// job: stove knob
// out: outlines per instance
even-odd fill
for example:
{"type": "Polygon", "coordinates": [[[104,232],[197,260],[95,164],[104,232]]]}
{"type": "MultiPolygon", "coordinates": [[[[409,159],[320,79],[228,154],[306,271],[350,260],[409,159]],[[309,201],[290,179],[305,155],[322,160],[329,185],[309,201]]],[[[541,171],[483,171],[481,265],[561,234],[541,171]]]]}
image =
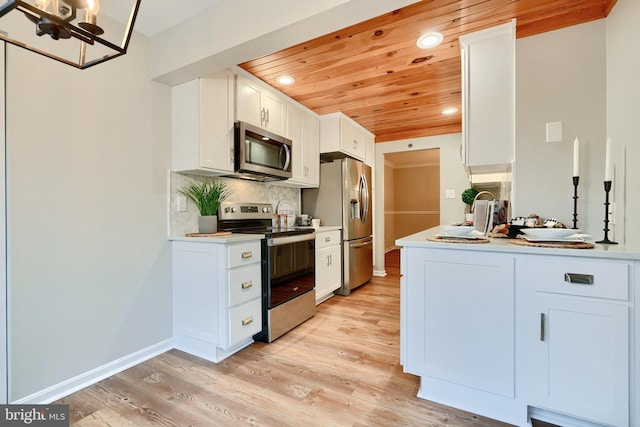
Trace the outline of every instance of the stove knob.
{"type": "Polygon", "coordinates": [[[232,211],[232,208],[230,207],[226,207],[224,210],[225,213],[228,213],[232,211]]]}
{"type": "Polygon", "coordinates": [[[267,213],[270,212],[271,208],[267,207],[263,207],[262,210],[263,213],[267,213]]]}
{"type": "Polygon", "coordinates": [[[234,213],[238,211],[237,207],[232,207],[231,210],[232,213],[234,213]]]}

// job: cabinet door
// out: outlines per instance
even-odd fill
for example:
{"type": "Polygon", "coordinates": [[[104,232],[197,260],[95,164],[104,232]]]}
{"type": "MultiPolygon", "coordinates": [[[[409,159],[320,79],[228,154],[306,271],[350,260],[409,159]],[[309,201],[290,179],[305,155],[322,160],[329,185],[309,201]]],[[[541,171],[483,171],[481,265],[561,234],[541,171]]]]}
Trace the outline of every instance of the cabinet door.
{"type": "Polygon", "coordinates": [[[316,304],[325,300],[328,294],[330,294],[328,277],[329,275],[329,266],[330,262],[329,253],[329,248],[316,249],[315,256],[316,256],[315,271],[316,283],[315,288],[316,300],[316,304]]]}
{"type": "Polygon", "coordinates": [[[326,280],[327,286],[328,291],[332,292],[338,289],[342,286],[342,264],[341,260],[342,254],[341,245],[335,245],[327,248],[328,250],[328,267],[326,280]]]}
{"type": "Polygon", "coordinates": [[[243,77],[239,76],[237,77],[236,100],[236,117],[238,121],[244,121],[260,127],[263,127],[262,95],[261,90],[256,84],[243,77]]]}
{"type": "Polygon", "coordinates": [[[529,382],[531,393],[529,401],[530,405],[610,425],[627,426],[629,422],[629,317],[628,306],[569,297],[538,293],[535,297],[535,304],[530,314],[529,340],[529,382]]]}
{"type": "Polygon", "coordinates": [[[412,249],[406,252],[406,271],[401,284],[401,308],[405,313],[401,318],[402,337],[406,339],[401,348],[407,353],[401,356],[407,372],[425,377],[429,377],[510,398],[515,396],[515,358],[514,259],[513,255],[470,252],[421,249],[412,249]]]}
{"type": "Polygon", "coordinates": [[[509,169],[514,156],[515,132],[515,23],[511,22],[460,37],[463,81],[462,85],[463,117],[463,163],[469,168],[475,167],[478,172],[503,172],[509,169]]]}
{"type": "Polygon", "coordinates": [[[304,181],[308,186],[313,187],[319,186],[319,170],[320,158],[319,154],[320,136],[319,129],[320,125],[318,117],[308,114],[303,115],[303,136],[304,148],[303,167],[304,181]]]}
{"type": "Polygon", "coordinates": [[[363,137],[365,144],[365,164],[366,164],[372,167],[374,166],[375,158],[375,137],[367,131],[364,131],[364,135],[363,137]]]}
{"type": "Polygon", "coordinates": [[[298,107],[290,103],[287,107],[287,130],[286,135],[292,142],[292,176],[289,181],[304,182],[305,178],[305,173],[304,154],[306,148],[304,142],[304,112],[298,107]]]}
{"type": "Polygon", "coordinates": [[[286,104],[284,100],[274,93],[263,89],[262,94],[262,105],[264,117],[262,127],[270,131],[279,135],[284,135],[286,131],[285,125],[286,121],[286,104]]]}
{"type": "Polygon", "coordinates": [[[360,160],[364,160],[365,150],[365,143],[363,139],[363,133],[359,125],[353,123],[345,117],[341,117],[341,147],[344,152],[360,160]]]}

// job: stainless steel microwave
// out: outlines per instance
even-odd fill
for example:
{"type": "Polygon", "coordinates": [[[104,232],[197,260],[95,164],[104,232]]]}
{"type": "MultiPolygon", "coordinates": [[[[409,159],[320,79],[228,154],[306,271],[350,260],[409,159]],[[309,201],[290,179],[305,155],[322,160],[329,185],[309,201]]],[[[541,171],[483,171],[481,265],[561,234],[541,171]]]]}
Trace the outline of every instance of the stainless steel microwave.
{"type": "Polygon", "coordinates": [[[235,172],[237,176],[260,181],[285,180],[292,176],[291,164],[292,160],[292,141],[284,137],[277,135],[245,122],[235,122],[235,172]]]}

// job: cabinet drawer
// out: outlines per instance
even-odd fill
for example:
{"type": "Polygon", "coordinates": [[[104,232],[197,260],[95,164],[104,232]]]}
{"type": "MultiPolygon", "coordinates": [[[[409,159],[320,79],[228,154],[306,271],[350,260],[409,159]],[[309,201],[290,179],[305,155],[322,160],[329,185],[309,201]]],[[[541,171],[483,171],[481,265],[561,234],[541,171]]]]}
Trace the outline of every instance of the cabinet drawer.
{"type": "Polygon", "coordinates": [[[603,298],[623,300],[629,300],[629,264],[622,262],[603,261],[594,259],[580,259],[560,257],[530,257],[528,266],[529,280],[534,290],[553,293],[603,298]]]}
{"type": "Polygon", "coordinates": [[[252,242],[235,245],[230,245],[228,248],[229,264],[228,268],[232,268],[253,263],[259,263],[261,259],[261,244],[260,240],[255,242],[252,242]]]}
{"type": "Polygon", "coordinates": [[[244,267],[229,270],[229,278],[228,282],[229,286],[229,306],[234,306],[258,297],[261,295],[261,264],[255,263],[244,267]]]}
{"type": "Polygon", "coordinates": [[[333,245],[340,244],[341,242],[341,230],[332,230],[334,231],[316,232],[316,250],[325,247],[333,245]]]}
{"type": "Polygon", "coordinates": [[[248,338],[261,331],[262,327],[261,306],[261,300],[258,298],[233,309],[229,310],[229,345],[232,346],[248,338]]]}

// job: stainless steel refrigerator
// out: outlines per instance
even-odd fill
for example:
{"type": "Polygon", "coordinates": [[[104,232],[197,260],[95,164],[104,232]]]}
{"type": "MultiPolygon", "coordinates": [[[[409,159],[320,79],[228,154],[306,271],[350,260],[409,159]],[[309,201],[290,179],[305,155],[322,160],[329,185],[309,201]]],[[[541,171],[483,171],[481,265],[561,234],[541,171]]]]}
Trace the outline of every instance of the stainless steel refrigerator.
{"type": "Polygon", "coordinates": [[[343,239],[343,280],[342,287],[334,292],[341,295],[349,295],[351,290],[371,280],[373,269],[371,182],[371,168],[358,160],[347,158],[320,164],[320,187],[316,189],[302,189],[302,212],[309,214],[314,218],[320,218],[323,225],[341,226],[343,239]]]}

